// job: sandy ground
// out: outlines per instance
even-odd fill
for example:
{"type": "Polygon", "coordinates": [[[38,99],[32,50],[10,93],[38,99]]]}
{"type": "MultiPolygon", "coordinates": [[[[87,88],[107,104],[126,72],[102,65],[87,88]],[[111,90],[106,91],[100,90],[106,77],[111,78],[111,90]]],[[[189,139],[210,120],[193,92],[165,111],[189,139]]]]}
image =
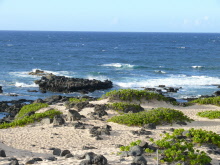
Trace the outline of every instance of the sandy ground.
{"type": "MultiPolygon", "coordinates": [[[[34,164],[51,165],[77,165],[82,161],[75,158],[79,156],[91,151],[95,153],[104,155],[107,159],[110,165],[130,165],[132,161],[132,157],[128,157],[124,160],[120,162],[120,156],[117,156],[118,148],[114,146],[118,144],[124,145],[128,145],[131,141],[142,140],[148,141],[147,136],[138,136],[131,133],[132,130],[138,130],[141,128],[135,127],[130,127],[100,120],[92,120],[86,116],[93,111],[93,108],[85,108],[79,113],[87,117],[81,121],[87,124],[92,124],[98,126],[102,126],[106,124],[111,125],[112,127],[111,135],[100,135],[104,140],[95,140],[95,138],[90,136],[88,129],[76,129],[69,123],[64,126],[57,126],[55,127],[51,124],[47,124],[43,125],[39,123],[32,124],[27,126],[0,130],[0,149],[5,150],[7,157],[5,158],[0,158],[0,164],[5,165],[9,163],[8,158],[15,157],[19,160],[19,163],[24,163],[35,157],[39,157],[44,160],[34,164]],[[66,158],[57,156],[57,161],[51,161],[43,159],[54,155],[52,155],[52,150],[48,150],[52,147],[59,148],[62,150],[69,149],[74,156],[73,158],[66,158]],[[95,149],[85,150],[82,149],[83,146],[95,147],[95,149]]],[[[156,130],[152,130],[153,134],[149,136],[155,139],[160,138],[160,134],[164,131],[169,132],[169,128],[182,128],[187,129],[194,128],[198,129],[200,128],[220,133],[219,124],[220,126],[220,119],[216,119],[212,120],[196,116],[196,113],[205,110],[220,110],[220,107],[209,105],[195,105],[187,107],[183,107],[173,106],[164,102],[152,101],[140,104],[146,109],[161,107],[164,107],[176,109],[181,111],[186,115],[195,120],[191,123],[185,126],[176,125],[168,126],[158,126],[156,130]]],[[[62,103],[51,105],[50,108],[56,108],[66,114],[67,110],[62,103]]],[[[214,155],[210,155],[212,158],[212,164],[218,165],[220,161],[220,157],[214,155]]],[[[92,104],[102,104],[107,103],[107,100],[103,100],[99,101],[93,101],[92,104]]],[[[105,119],[117,114],[114,111],[108,110],[108,117],[105,119]]],[[[157,164],[154,159],[149,158],[148,163],[152,165],[157,164]]],[[[38,112],[44,111],[48,109],[43,109],[38,112]]]]}

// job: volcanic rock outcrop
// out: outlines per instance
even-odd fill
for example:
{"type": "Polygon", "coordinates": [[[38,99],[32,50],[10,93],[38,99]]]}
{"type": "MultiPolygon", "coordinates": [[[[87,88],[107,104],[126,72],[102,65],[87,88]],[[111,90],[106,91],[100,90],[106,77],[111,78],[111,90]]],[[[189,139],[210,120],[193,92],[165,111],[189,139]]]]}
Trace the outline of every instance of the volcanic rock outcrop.
{"type": "Polygon", "coordinates": [[[93,80],[78,78],[70,78],[63,76],[47,75],[49,76],[42,76],[40,80],[36,80],[35,83],[38,84],[41,91],[44,92],[48,91],[55,92],[69,93],[74,92],[82,92],[84,93],[93,92],[96,90],[101,90],[105,89],[112,88],[112,82],[108,80],[105,80],[103,83],[102,81],[93,79],[93,80]]]}

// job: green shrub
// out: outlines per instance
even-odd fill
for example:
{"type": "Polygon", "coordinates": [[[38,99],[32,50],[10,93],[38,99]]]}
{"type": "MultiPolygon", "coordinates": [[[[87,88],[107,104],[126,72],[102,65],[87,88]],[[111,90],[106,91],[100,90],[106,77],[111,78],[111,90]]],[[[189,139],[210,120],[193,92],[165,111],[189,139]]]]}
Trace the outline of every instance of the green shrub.
{"type": "Polygon", "coordinates": [[[127,146],[121,146],[120,149],[122,151],[129,151],[131,147],[138,145],[141,143],[141,140],[136,140],[138,141],[132,142],[127,146]]]}
{"type": "Polygon", "coordinates": [[[69,102],[74,103],[78,103],[88,101],[88,99],[86,98],[69,98],[69,102]]]}
{"type": "Polygon", "coordinates": [[[176,162],[176,164],[187,163],[185,164],[196,165],[201,165],[206,164],[211,162],[211,158],[203,151],[196,150],[194,144],[194,138],[204,138],[202,137],[195,137],[198,135],[189,136],[196,132],[200,132],[203,130],[195,130],[193,129],[189,130],[188,139],[184,138],[180,138],[184,129],[176,129],[173,134],[166,133],[164,137],[161,140],[153,141],[159,148],[162,152],[163,157],[161,161],[162,163],[165,162],[172,163],[176,162]]]}
{"type": "MultiPolygon", "coordinates": [[[[211,158],[203,151],[196,149],[196,143],[199,142],[203,144],[215,144],[213,145],[219,144],[220,138],[220,136],[210,131],[201,130],[201,129],[196,130],[192,128],[186,133],[186,137],[184,136],[183,135],[184,129],[176,129],[172,134],[166,133],[165,136],[160,139],[155,141],[151,138],[152,145],[156,147],[158,151],[159,156],[163,158],[159,160],[161,161],[161,163],[175,164],[180,165],[182,164],[199,165],[209,164],[211,162],[211,158]],[[210,138],[213,137],[211,141],[207,138],[210,138]]],[[[130,148],[135,145],[138,145],[142,142],[139,140],[138,141],[132,142],[128,146],[124,146],[120,147],[120,151],[130,151],[130,148]]],[[[147,153],[155,153],[156,155],[155,151],[149,148],[146,148],[145,151],[147,153]]]]}
{"type": "Polygon", "coordinates": [[[16,116],[16,119],[22,118],[23,117],[28,113],[32,111],[36,111],[42,108],[48,107],[48,104],[44,103],[33,103],[35,104],[31,104],[23,106],[19,112],[16,116]]]}
{"type": "Polygon", "coordinates": [[[191,101],[191,103],[206,104],[210,104],[220,106],[220,96],[216,97],[211,97],[205,98],[201,98],[191,101]]]}
{"type": "Polygon", "coordinates": [[[166,101],[170,101],[170,99],[162,95],[157,93],[144,90],[127,89],[122,89],[118,90],[114,90],[106,93],[106,94],[101,97],[104,98],[109,98],[110,100],[114,100],[129,101],[136,100],[140,101],[142,99],[151,100],[153,99],[166,101]]]}
{"type": "Polygon", "coordinates": [[[220,111],[216,110],[217,111],[208,111],[198,112],[197,115],[201,117],[205,117],[211,119],[219,119],[220,117],[220,111]]]}
{"type": "Polygon", "coordinates": [[[130,126],[142,126],[143,124],[156,123],[154,124],[159,125],[172,124],[178,122],[189,122],[193,121],[193,120],[186,116],[180,111],[168,108],[159,108],[151,110],[142,112],[141,112],[129,114],[125,114],[118,116],[114,116],[110,119],[107,121],[112,122],[113,122],[130,126]]]}
{"type": "Polygon", "coordinates": [[[22,126],[39,121],[43,118],[48,117],[52,118],[56,115],[62,114],[61,113],[60,111],[52,110],[47,110],[49,111],[45,111],[44,113],[36,113],[30,116],[26,116],[21,119],[14,120],[14,121],[10,123],[6,123],[0,124],[0,129],[3,129],[11,127],[22,126]]]}
{"type": "Polygon", "coordinates": [[[137,104],[133,104],[121,102],[117,102],[117,103],[108,104],[108,107],[112,109],[117,111],[117,112],[121,111],[119,112],[124,112],[126,113],[131,110],[131,111],[135,113],[135,112],[139,112],[144,110],[141,106],[137,104]]]}
{"type": "Polygon", "coordinates": [[[202,145],[203,144],[212,144],[217,146],[220,147],[220,137],[217,133],[210,131],[203,130],[201,129],[197,129],[191,128],[189,131],[189,132],[186,136],[191,138],[193,142],[194,143],[198,143],[202,145]]]}

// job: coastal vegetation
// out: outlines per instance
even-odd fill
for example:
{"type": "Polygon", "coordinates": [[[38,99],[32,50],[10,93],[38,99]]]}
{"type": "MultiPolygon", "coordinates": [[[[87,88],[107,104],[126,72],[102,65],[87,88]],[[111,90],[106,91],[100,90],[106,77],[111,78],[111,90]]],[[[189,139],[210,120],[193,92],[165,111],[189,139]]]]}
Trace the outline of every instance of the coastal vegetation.
{"type": "Polygon", "coordinates": [[[127,103],[123,102],[114,102],[116,103],[108,104],[108,107],[118,112],[121,112],[126,113],[130,111],[135,112],[143,111],[144,110],[140,105],[136,104],[127,103]]]}
{"type": "Polygon", "coordinates": [[[28,124],[29,124],[39,121],[44,118],[47,117],[51,118],[51,119],[56,115],[62,114],[60,113],[62,112],[52,109],[47,111],[46,111],[42,113],[36,113],[32,115],[28,116],[24,116],[23,118],[12,121],[14,122],[8,123],[4,123],[0,124],[0,129],[3,129],[11,127],[24,126],[28,124]]]}
{"type": "Polygon", "coordinates": [[[206,104],[210,104],[220,106],[220,96],[217,96],[215,97],[201,98],[191,101],[191,103],[206,104]]]}
{"type": "Polygon", "coordinates": [[[18,114],[16,115],[15,120],[18,119],[22,118],[23,117],[27,114],[31,112],[35,112],[40,109],[43,108],[45,108],[49,106],[48,104],[44,103],[32,103],[34,104],[29,104],[22,107],[18,114]]]}
{"type": "Polygon", "coordinates": [[[145,90],[126,89],[125,89],[122,89],[118,90],[113,90],[109,92],[102,96],[102,98],[109,98],[111,100],[129,101],[131,101],[136,100],[141,101],[141,99],[148,100],[153,100],[153,99],[161,101],[172,101],[171,99],[160,94],[153,92],[145,90]]]}
{"type": "MultiPolygon", "coordinates": [[[[191,129],[187,131],[183,129],[177,129],[171,134],[167,133],[160,139],[159,140],[155,140],[152,138],[149,140],[153,143],[144,149],[145,152],[150,154],[155,153],[156,155],[156,150],[158,150],[158,155],[160,159],[160,163],[174,163],[178,165],[181,165],[182,163],[186,164],[197,165],[209,164],[211,162],[211,158],[203,151],[198,150],[197,146],[200,145],[213,145],[217,147],[217,148],[220,147],[220,136],[217,134],[211,131],[201,130],[203,129],[197,129],[191,128],[191,129]],[[151,149],[151,146],[154,146],[155,149],[151,149]]],[[[120,147],[120,151],[130,151],[131,147],[132,147],[141,143],[141,139],[136,141],[132,142],[127,146],[122,146],[120,147]]]]}
{"type": "Polygon", "coordinates": [[[209,110],[211,111],[207,111],[199,112],[197,114],[198,116],[207,118],[212,119],[220,119],[220,111],[216,110],[216,111],[209,110]]]}
{"type": "Polygon", "coordinates": [[[157,125],[161,125],[172,124],[178,122],[189,122],[194,121],[187,116],[183,114],[183,112],[176,110],[168,108],[161,108],[163,107],[151,110],[135,113],[124,114],[119,116],[114,116],[107,121],[109,122],[113,122],[130,126],[141,126],[144,124],[145,124],[153,123],[157,125]]]}
{"type": "Polygon", "coordinates": [[[84,98],[69,98],[69,102],[72,103],[78,103],[88,101],[90,99],[84,98]]]}

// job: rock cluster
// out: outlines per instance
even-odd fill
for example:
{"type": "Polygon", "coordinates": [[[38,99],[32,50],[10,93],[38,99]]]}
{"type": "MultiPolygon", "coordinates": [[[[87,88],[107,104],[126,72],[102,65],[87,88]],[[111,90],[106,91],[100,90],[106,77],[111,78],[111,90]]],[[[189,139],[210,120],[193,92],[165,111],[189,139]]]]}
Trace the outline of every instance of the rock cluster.
{"type": "Polygon", "coordinates": [[[69,93],[74,92],[82,92],[84,93],[93,92],[96,90],[100,90],[105,89],[112,88],[112,82],[108,80],[106,80],[103,82],[99,80],[93,80],[78,78],[70,78],[63,76],[48,75],[46,76],[42,76],[40,80],[36,80],[35,83],[38,84],[41,91],[44,92],[48,91],[55,92],[69,93]]]}
{"type": "Polygon", "coordinates": [[[0,86],[0,93],[3,93],[2,86],[0,86]]]}

